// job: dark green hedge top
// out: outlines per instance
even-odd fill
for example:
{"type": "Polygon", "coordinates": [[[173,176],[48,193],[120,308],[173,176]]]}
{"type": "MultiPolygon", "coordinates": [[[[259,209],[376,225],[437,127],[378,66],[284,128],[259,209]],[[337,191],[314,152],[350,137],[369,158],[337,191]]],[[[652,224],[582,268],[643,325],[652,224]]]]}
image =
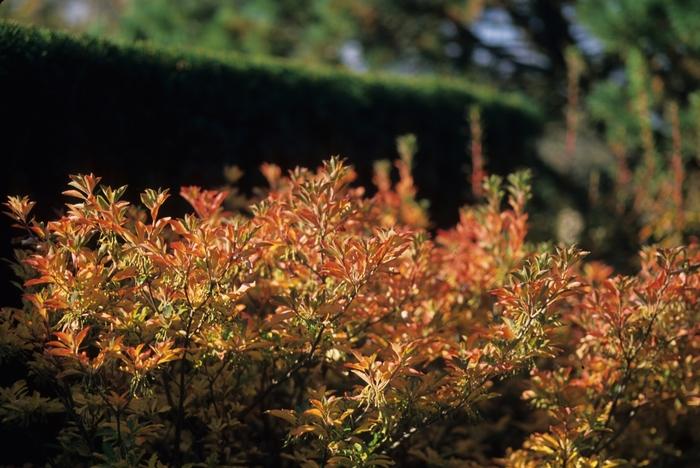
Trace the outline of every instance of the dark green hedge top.
{"type": "Polygon", "coordinates": [[[422,75],[398,75],[371,73],[357,73],[334,67],[302,63],[276,58],[216,52],[195,49],[179,50],[145,43],[129,44],[108,41],[89,36],[80,36],[39,28],[23,26],[17,23],[0,21],[0,53],[10,56],[20,53],[25,61],[42,62],[50,55],[73,56],[80,55],[87,61],[109,63],[115,66],[131,67],[143,65],[150,67],[165,80],[202,78],[201,73],[215,80],[244,77],[255,80],[265,76],[290,86],[303,86],[316,87],[318,91],[337,94],[358,105],[367,103],[374,93],[392,94],[414,100],[430,100],[448,97],[464,102],[477,102],[485,107],[495,106],[507,111],[519,113],[526,119],[539,120],[541,116],[533,103],[519,94],[498,92],[486,86],[448,77],[438,77],[422,75]]]}

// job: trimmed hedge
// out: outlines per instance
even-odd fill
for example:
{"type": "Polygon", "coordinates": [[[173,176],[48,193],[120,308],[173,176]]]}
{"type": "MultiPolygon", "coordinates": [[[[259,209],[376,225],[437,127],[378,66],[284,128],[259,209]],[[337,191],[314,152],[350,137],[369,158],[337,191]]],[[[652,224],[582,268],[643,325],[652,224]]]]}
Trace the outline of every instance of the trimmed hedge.
{"type": "MultiPolygon", "coordinates": [[[[457,80],[355,74],[330,68],[310,67],[284,61],[198,52],[184,52],[144,45],[126,45],[0,22],[0,100],[3,118],[0,147],[4,169],[0,177],[1,194],[28,193],[46,209],[60,205],[53,195],[65,185],[68,173],[95,171],[111,185],[130,184],[131,198],[148,185],[176,188],[182,184],[218,185],[223,182],[222,169],[225,164],[237,164],[245,171],[244,188],[261,183],[257,168],[264,161],[273,161],[287,168],[299,165],[313,166],[334,153],[348,158],[358,169],[362,183],[369,184],[373,160],[395,157],[395,136],[410,132],[417,135],[416,180],[421,196],[430,199],[433,217],[440,226],[457,219],[457,207],[467,199],[469,189],[466,183],[468,129],[464,109],[475,102],[481,106],[489,171],[504,173],[518,166],[538,166],[533,143],[541,128],[542,118],[532,103],[517,95],[502,93],[457,80]]],[[[2,223],[2,257],[10,257],[8,224],[2,223]]],[[[5,284],[6,270],[0,279],[5,284]]]]}

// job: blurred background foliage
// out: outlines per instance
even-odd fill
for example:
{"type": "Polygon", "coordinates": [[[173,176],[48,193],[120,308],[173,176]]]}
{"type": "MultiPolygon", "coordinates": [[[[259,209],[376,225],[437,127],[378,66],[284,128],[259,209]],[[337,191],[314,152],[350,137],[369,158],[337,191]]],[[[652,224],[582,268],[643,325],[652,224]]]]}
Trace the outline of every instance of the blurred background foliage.
{"type": "Polygon", "coordinates": [[[149,40],[157,43],[296,58],[304,61],[340,64],[356,69],[384,69],[408,73],[436,73],[489,78],[502,85],[532,92],[559,105],[564,103],[564,84],[567,73],[567,49],[573,46],[579,50],[586,65],[582,80],[587,83],[614,78],[624,67],[626,54],[632,49],[640,49],[653,65],[655,72],[668,79],[675,92],[694,87],[700,75],[700,34],[694,26],[700,14],[700,4],[687,0],[284,0],[6,0],[1,15],[23,21],[130,40],[149,40]]]}
{"type": "MultiPolygon", "coordinates": [[[[0,15],[23,22],[77,31],[129,42],[145,40],[159,44],[289,58],[312,64],[331,64],[357,71],[387,71],[405,74],[449,75],[525,93],[536,101],[547,118],[546,130],[538,145],[539,157],[554,170],[572,177],[590,196],[587,213],[565,208],[551,224],[561,240],[576,240],[603,256],[612,256],[623,244],[633,253],[638,244],[651,240],[673,244],[698,232],[698,164],[700,160],[700,94],[696,93],[700,73],[700,2],[687,0],[140,0],[6,0],[0,8],[0,15]]],[[[488,148],[484,149],[488,171],[488,148]]]]}
{"type": "Polygon", "coordinates": [[[497,81],[501,85],[535,92],[556,102],[550,86],[566,77],[565,48],[572,44],[581,45],[592,60],[601,53],[599,43],[582,28],[575,16],[574,2],[557,0],[498,1],[488,0],[151,0],[146,2],[130,0],[95,1],[87,0],[7,0],[2,14],[22,21],[132,40],[150,40],[158,43],[297,58],[304,61],[340,64],[357,70],[378,69],[409,73],[432,73],[466,75],[497,81]]]}

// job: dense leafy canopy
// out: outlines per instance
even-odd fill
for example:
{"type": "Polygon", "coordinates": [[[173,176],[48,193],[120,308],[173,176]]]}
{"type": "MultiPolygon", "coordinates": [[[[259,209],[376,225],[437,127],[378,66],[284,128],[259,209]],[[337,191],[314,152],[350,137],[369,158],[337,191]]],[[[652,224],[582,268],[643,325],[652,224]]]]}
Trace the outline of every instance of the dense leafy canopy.
{"type": "Polygon", "coordinates": [[[168,191],[145,190],[137,207],[122,199],[126,189],[102,186],[94,175],[71,177],[65,214],[45,223],[32,217],[33,202],[25,197],[10,197],[7,212],[26,234],[16,271],[24,279],[24,307],[2,310],[0,342],[3,360],[21,359],[30,372],[0,394],[3,421],[30,427],[46,415],[58,413],[57,450],[50,455],[57,464],[127,466],[204,462],[207,466],[297,463],[307,466],[380,466],[420,460],[439,465],[486,462],[489,455],[466,444],[458,451],[451,442],[430,437],[457,420],[465,424],[485,402],[497,396],[493,386],[531,368],[524,398],[546,413],[549,428],[533,429],[523,444],[502,454],[511,466],[615,466],[622,457],[633,463],[682,460],[672,428],[679,419],[692,418],[700,401],[698,311],[700,292],[700,253],[696,245],[670,250],[648,249],[642,255],[643,270],[634,277],[613,276],[610,269],[598,263],[580,264],[583,253],[571,247],[536,246],[526,243],[528,186],[527,174],[512,175],[506,186],[495,176],[484,181],[485,203],[462,210],[459,224],[430,238],[410,174],[411,141],[401,140],[400,181],[392,185],[384,164],[376,167],[377,194],[368,198],[361,187],[353,187],[354,171],[335,158],[315,172],[299,168],[283,178],[277,165],[262,166],[270,187],[244,212],[224,210],[227,193],[184,186],[180,193],[194,212],[178,219],[159,215],[168,191]]]}

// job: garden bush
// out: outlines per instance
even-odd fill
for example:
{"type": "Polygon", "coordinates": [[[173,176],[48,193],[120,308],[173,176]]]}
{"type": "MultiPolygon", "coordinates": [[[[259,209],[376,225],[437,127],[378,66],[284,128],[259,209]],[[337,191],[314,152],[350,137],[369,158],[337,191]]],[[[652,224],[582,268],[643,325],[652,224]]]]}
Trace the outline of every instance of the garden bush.
{"type": "MultiPolygon", "coordinates": [[[[387,165],[376,165],[374,196],[354,184],[355,171],[335,157],[315,171],[297,169],[284,176],[277,165],[262,166],[269,185],[240,210],[225,209],[226,193],[185,186],[179,191],[193,211],[179,218],[160,215],[168,190],[145,190],[138,206],[123,200],[126,188],[109,188],[93,175],[71,176],[65,213],[47,222],[32,217],[33,202],[25,197],[11,197],[5,206],[22,234],[15,270],[23,282],[23,307],[3,309],[0,324],[0,359],[24,370],[23,378],[7,383],[0,393],[0,415],[5,431],[30,431],[48,420],[57,443],[43,455],[58,466],[282,466],[471,466],[499,463],[511,466],[604,466],[697,462],[697,406],[700,402],[698,317],[700,292],[700,249],[696,244],[672,249],[647,248],[641,255],[642,268],[635,276],[618,276],[602,263],[584,261],[585,253],[571,247],[527,243],[529,180],[527,173],[485,179],[483,203],[462,209],[457,225],[433,235],[426,231],[427,215],[416,197],[408,152],[396,164],[401,178],[392,184],[387,165]],[[491,403],[514,391],[532,406],[518,417],[491,403]],[[493,448],[507,437],[513,445],[500,451],[493,448]],[[522,434],[512,438],[511,426],[518,426],[522,434]],[[483,426],[480,437],[469,430],[483,426]]],[[[19,453],[14,462],[24,462],[36,454],[19,453]]]]}

